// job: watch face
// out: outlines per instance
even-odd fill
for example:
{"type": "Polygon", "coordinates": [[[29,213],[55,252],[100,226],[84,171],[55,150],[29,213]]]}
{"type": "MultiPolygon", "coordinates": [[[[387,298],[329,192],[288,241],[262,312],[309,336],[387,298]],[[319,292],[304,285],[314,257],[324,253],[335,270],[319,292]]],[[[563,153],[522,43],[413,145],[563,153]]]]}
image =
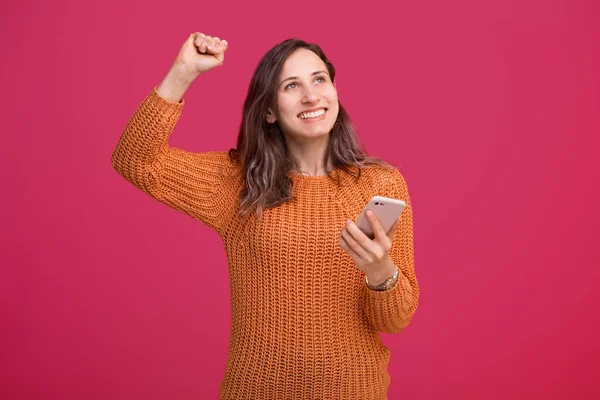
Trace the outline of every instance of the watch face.
{"type": "Polygon", "coordinates": [[[396,265],[396,268],[395,273],[391,277],[387,279],[382,283],[376,286],[370,285],[368,279],[365,274],[365,277],[366,283],[369,288],[370,289],[376,291],[385,291],[390,289],[395,286],[395,282],[397,282],[397,279],[399,275],[399,269],[396,265]]]}
{"type": "MultiPolygon", "coordinates": [[[[379,291],[385,291],[390,289],[394,286],[394,282],[396,282],[399,274],[399,270],[397,267],[396,271],[393,276],[389,278],[381,284],[377,286],[373,287],[374,286],[368,285],[369,286],[372,290],[379,291]]],[[[368,280],[367,279],[367,284],[368,284],[368,280]]]]}

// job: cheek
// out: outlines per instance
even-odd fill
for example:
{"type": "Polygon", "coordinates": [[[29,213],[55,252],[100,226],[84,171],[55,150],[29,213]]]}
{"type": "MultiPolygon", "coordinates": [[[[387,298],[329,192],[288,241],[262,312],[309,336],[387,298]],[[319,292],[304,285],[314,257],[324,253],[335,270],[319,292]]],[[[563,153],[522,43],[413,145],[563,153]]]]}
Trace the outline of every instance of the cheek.
{"type": "Polygon", "coordinates": [[[339,107],[339,105],[337,93],[334,88],[333,90],[328,91],[328,93],[326,95],[328,102],[331,106],[330,108],[332,109],[334,108],[337,110],[339,107]]]}
{"type": "Polygon", "coordinates": [[[330,112],[331,110],[333,115],[334,113],[336,117],[339,112],[339,103],[338,99],[337,94],[334,95],[328,98],[330,106],[330,112]]]}
{"type": "Polygon", "coordinates": [[[334,100],[336,101],[338,100],[338,96],[336,88],[332,85],[330,86],[329,86],[327,91],[327,95],[330,100],[334,100]]]}
{"type": "Polygon", "coordinates": [[[294,111],[294,102],[290,100],[292,99],[286,98],[280,98],[278,102],[278,107],[280,116],[284,118],[290,118],[295,116],[294,111]]]}

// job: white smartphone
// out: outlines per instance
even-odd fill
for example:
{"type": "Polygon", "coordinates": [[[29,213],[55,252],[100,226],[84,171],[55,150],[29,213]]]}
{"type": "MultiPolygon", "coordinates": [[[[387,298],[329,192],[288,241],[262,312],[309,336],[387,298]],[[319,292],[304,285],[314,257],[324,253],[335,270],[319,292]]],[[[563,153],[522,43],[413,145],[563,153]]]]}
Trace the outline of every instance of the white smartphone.
{"type": "Polygon", "coordinates": [[[357,219],[356,224],[369,238],[374,239],[374,234],[366,215],[366,210],[372,210],[375,214],[383,227],[383,231],[387,233],[406,207],[406,203],[402,200],[378,196],[374,196],[369,201],[357,219]]]}

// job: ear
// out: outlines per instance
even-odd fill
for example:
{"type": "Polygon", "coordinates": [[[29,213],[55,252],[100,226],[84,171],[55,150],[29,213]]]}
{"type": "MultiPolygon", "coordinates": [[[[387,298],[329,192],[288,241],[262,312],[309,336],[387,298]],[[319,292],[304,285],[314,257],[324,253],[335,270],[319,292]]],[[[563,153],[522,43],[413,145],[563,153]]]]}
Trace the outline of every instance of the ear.
{"type": "Polygon", "coordinates": [[[274,123],[276,120],[275,116],[271,109],[269,109],[267,115],[266,119],[268,123],[274,123]]]}

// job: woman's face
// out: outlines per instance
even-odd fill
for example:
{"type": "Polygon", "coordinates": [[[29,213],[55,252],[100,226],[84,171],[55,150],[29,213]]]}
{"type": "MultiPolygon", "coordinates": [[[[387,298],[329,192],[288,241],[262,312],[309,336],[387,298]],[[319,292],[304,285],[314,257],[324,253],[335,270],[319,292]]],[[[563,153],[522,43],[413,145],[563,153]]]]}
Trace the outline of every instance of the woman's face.
{"type": "Polygon", "coordinates": [[[302,141],[328,135],[337,119],[339,108],[338,98],[336,89],[328,73],[325,63],[312,51],[305,49],[300,49],[291,54],[284,63],[277,91],[277,104],[275,110],[270,110],[267,121],[271,123],[277,121],[285,134],[298,141],[302,141]]]}

